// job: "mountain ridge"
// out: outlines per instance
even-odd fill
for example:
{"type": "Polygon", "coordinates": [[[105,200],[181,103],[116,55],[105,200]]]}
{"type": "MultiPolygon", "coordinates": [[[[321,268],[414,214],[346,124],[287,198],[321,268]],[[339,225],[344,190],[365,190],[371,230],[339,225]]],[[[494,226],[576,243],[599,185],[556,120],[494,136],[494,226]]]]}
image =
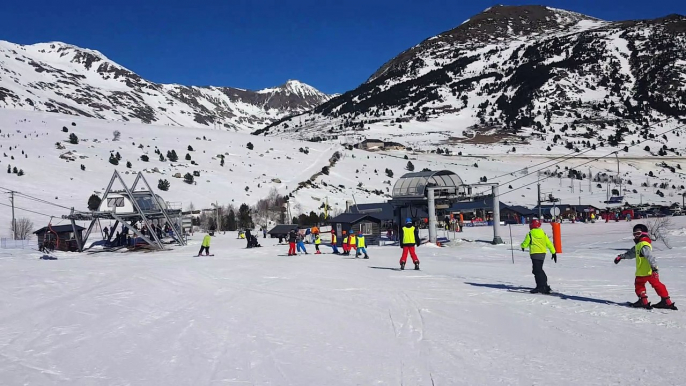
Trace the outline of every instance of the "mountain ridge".
{"type": "Polygon", "coordinates": [[[288,115],[308,110],[331,97],[310,86],[293,80],[272,88],[260,90],[249,90],[231,87],[207,86],[191,86],[157,83],[145,79],[129,69],[111,60],[99,51],[80,47],[62,42],[37,43],[30,45],[22,45],[0,40],[0,107],[56,112],[104,119],[192,127],[222,126],[227,129],[242,131],[252,130],[288,115]]]}

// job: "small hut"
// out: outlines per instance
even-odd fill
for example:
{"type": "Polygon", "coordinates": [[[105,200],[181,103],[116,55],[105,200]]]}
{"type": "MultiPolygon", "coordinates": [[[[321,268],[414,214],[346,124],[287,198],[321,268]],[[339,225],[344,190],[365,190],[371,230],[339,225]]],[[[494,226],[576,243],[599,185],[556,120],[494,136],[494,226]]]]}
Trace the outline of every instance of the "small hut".
{"type": "Polygon", "coordinates": [[[270,236],[272,238],[287,238],[288,233],[292,230],[298,230],[298,225],[296,224],[279,224],[281,225],[277,225],[269,231],[267,232],[270,236]]]}
{"type": "Polygon", "coordinates": [[[79,243],[82,239],[82,231],[86,229],[76,224],[76,234],[72,225],[59,225],[57,226],[52,226],[51,229],[47,226],[39,229],[33,233],[37,236],[37,241],[39,246],[42,245],[46,241],[54,242],[54,246],[56,250],[71,252],[79,251],[79,243]]]}
{"type": "Polygon", "coordinates": [[[361,213],[344,213],[328,220],[337,236],[338,246],[342,244],[343,237],[342,232],[345,231],[349,233],[353,231],[356,235],[361,232],[365,237],[366,243],[368,245],[379,245],[380,241],[380,228],[381,220],[373,216],[361,213]]]}

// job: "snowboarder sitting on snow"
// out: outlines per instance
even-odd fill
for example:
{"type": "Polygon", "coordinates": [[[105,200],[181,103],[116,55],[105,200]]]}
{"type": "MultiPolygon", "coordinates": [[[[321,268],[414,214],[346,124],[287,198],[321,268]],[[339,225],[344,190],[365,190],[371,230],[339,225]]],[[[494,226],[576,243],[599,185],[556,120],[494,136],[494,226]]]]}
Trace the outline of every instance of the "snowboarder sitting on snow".
{"type": "Polygon", "coordinates": [[[410,254],[415,266],[414,270],[419,270],[419,261],[415,251],[415,246],[420,246],[420,240],[418,234],[418,229],[414,226],[411,218],[406,218],[406,225],[401,230],[399,235],[400,237],[400,245],[402,249],[402,253],[400,261],[400,269],[404,271],[408,253],[410,254]]]}
{"type": "Polygon", "coordinates": [[[643,224],[638,224],[633,227],[633,233],[635,245],[625,253],[616,257],[613,263],[617,264],[624,259],[636,259],[636,267],[635,290],[639,300],[631,305],[635,307],[651,308],[663,308],[677,310],[676,306],[670,299],[666,286],[660,281],[655,257],[652,253],[652,249],[651,240],[648,234],[648,228],[643,224]],[[646,292],[646,283],[650,283],[654,289],[661,298],[660,302],[652,306],[648,300],[646,292]]]}
{"type": "Polygon", "coordinates": [[[521,244],[522,251],[529,247],[530,256],[533,268],[532,273],[535,275],[536,287],[529,292],[536,293],[551,294],[551,289],[547,283],[547,277],[543,269],[543,265],[546,257],[546,249],[552,253],[552,259],[557,264],[557,257],[555,248],[550,240],[543,230],[540,229],[541,224],[538,219],[533,219],[530,224],[530,231],[521,244]]]}
{"type": "Polygon", "coordinates": [[[201,246],[201,248],[198,254],[198,256],[201,256],[203,251],[203,249],[206,253],[206,255],[209,255],[209,251],[211,238],[209,234],[206,234],[203,239],[201,246]]]}
{"type": "Polygon", "coordinates": [[[287,239],[288,239],[289,247],[288,256],[295,256],[296,254],[296,245],[297,239],[294,228],[293,229],[289,231],[287,239]]]}
{"type": "Polygon", "coordinates": [[[360,256],[360,254],[364,253],[364,259],[369,259],[369,257],[367,253],[366,248],[365,238],[361,231],[360,231],[356,239],[356,258],[360,256]]]}

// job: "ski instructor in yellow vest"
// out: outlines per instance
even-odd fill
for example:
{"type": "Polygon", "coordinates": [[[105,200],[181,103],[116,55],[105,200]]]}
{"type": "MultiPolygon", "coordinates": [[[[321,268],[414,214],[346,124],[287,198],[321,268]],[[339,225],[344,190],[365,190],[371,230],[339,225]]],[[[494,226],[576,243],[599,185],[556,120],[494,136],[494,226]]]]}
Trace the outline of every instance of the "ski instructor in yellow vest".
{"type": "Polygon", "coordinates": [[[419,261],[415,252],[415,247],[420,245],[419,241],[418,230],[414,225],[411,218],[407,218],[405,227],[401,228],[400,235],[402,254],[400,261],[400,269],[404,271],[408,253],[410,254],[415,266],[414,270],[419,270],[419,261]]]}
{"type": "Polygon", "coordinates": [[[536,293],[551,294],[551,289],[547,283],[547,276],[543,269],[547,248],[552,254],[552,258],[557,264],[557,258],[556,251],[554,246],[544,231],[540,229],[541,224],[538,219],[533,219],[530,224],[530,231],[525,238],[521,245],[522,251],[529,247],[530,256],[533,268],[532,273],[535,275],[536,287],[529,292],[536,293]]]}

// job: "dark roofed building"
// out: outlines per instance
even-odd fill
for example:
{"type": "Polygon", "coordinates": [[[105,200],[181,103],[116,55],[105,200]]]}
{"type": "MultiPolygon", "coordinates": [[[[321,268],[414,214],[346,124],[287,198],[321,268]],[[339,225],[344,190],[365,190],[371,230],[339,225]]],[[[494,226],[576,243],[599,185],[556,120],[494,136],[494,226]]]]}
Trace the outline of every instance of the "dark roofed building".
{"type": "Polygon", "coordinates": [[[349,233],[353,232],[357,234],[361,232],[365,237],[367,245],[379,245],[380,241],[380,228],[381,220],[378,218],[368,214],[356,213],[344,213],[328,220],[337,236],[337,245],[342,245],[343,236],[342,232],[345,231],[349,233]]]}
{"type": "Polygon", "coordinates": [[[298,225],[296,224],[279,224],[281,225],[277,225],[273,228],[267,232],[270,236],[272,238],[277,238],[281,237],[285,238],[290,231],[291,230],[298,230],[298,225]]]}
{"type": "Polygon", "coordinates": [[[82,231],[86,228],[76,225],[76,233],[71,225],[57,225],[50,228],[46,226],[33,232],[37,236],[37,240],[39,247],[45,243],[51,244],[54,249],[63,251],[72,252],[79,251],[77,236],[79,243],[82,239],[82,231]]]}

